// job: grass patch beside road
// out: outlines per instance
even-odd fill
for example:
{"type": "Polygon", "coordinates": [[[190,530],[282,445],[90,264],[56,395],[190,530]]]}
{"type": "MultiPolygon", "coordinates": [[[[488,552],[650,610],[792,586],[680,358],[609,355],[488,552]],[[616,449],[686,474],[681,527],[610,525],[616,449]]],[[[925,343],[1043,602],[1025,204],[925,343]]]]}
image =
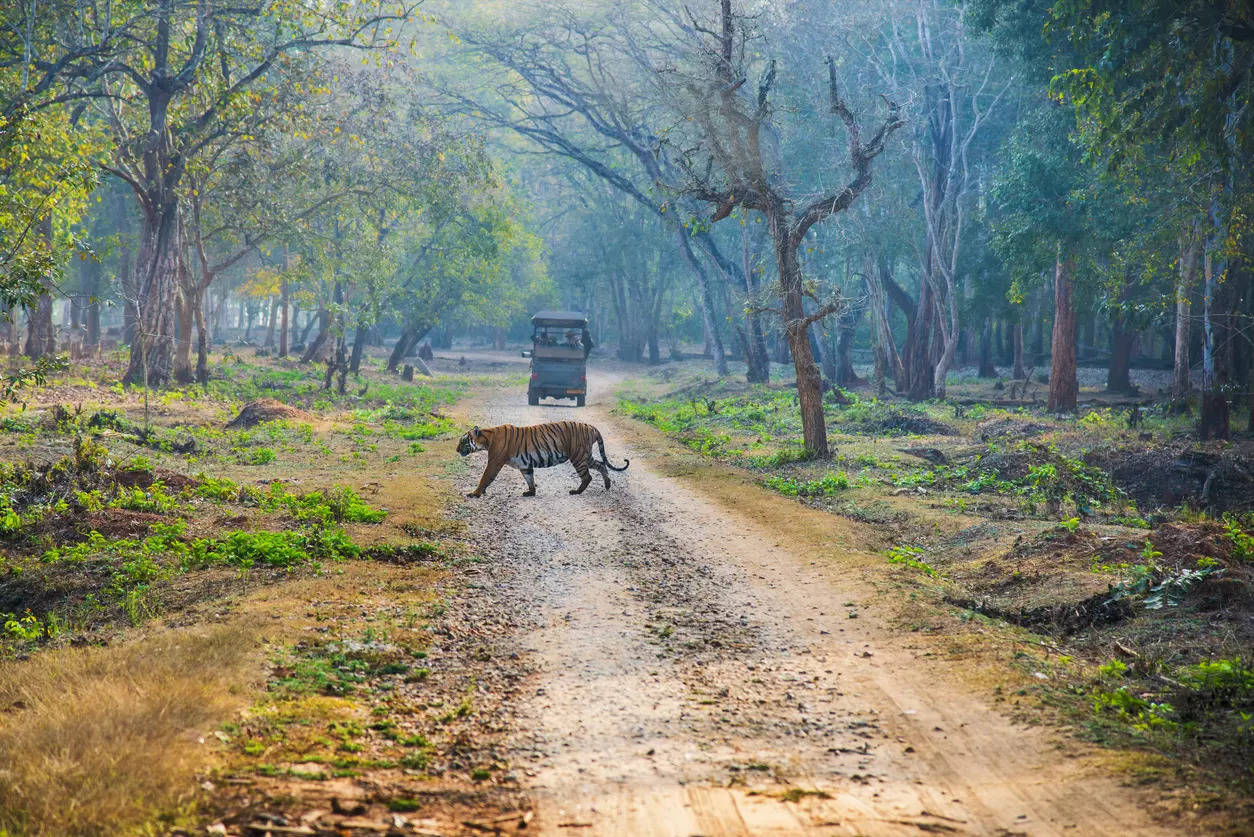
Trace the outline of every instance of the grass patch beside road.
{"type": "MultiPolygon", "coordinates": [[[[347,763],[362,712],[366,737],[384,733],[364,696],[386,694],[386,684],[419,677],[418,659],[364,665],[352,647],[334,648],[380,630],[379,616],[362,614],[368,590],[385,597],[390,636],[422,631],[421,608],[443,596],[446,522],[441,490],[412,472],[416,440],[438,438],[453,430],[440,412],[477,380],[466,376],[409,384],[369,371],[350,396],[319,392],[320,369],[225,358],[207,396],[191,389],[152,393],[146,412],[141,394],[105,383],[120,370],[99,365],[23,393],[26,403],[6,408],[0,424],[0,454],[13,464],[0,468],[0,759],[0,835],[44,835],[164,832],[175,826],[200,827],[224,810],[218,777],[242,769],[259,778],[284,752],[264,734],[237,734],[250,719],[268,717],[272,731],[316,730],[339,741],[326,756],[347,763]],[[311,422],[277,421],[241,431],[222,428],[247,398],[276,393],[325,413],[311,422]],[[327,601],[343,611],[330,638],[323,633],[327,601]]],[[[361,770],[415,760],[408,745],[391,760],[362,758],[361,770]]]]}

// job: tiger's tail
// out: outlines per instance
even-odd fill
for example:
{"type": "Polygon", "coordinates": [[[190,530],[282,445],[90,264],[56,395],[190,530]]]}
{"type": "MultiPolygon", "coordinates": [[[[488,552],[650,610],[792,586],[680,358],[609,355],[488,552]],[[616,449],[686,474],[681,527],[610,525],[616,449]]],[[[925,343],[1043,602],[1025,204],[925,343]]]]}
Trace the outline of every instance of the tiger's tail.
{"type": "Polygon", "coordinates": [[[621,472],[627,470],[631,461],[626,458],[624,460],[625,464],[621,467],[614,466],[608,459],[606,453],[603,438],[597,430],[596,440],[602,461],[606,466],[612,470],[621,472]]]}

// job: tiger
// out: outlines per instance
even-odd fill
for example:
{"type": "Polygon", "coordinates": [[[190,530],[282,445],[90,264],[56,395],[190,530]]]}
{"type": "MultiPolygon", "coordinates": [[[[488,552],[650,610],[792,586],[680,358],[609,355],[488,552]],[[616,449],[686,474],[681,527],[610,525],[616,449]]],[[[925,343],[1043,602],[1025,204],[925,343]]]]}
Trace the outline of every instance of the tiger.
{"type": "Polygon", "coordinates": [[[625,471],[631,462],[627,459],[622,467],[615,466],[608,461],[602,436],[596,427],[585,422],[561,421],[522,427],[507,424],[489,428],[474,427],[459,439],[457,451],[463,458],[474,452],[486,450],[489,454],[487,466],[475,490],[468,493],[467,497],[480,497],[493,481],[503,466],[508,465],[519,470],[527,483],[527,489],[522,496],[536,496],[533,469],[550,467],[570,460],[581,480],[579,488],[569,490],[571,495],[581,494],[591,482],[590,467],[599,471],[603,478],[605,491],[612,485],[607,468],[616,471],[625,471]],[[599,447],[601,461],[593,457],[593,444],[599,447]]]}

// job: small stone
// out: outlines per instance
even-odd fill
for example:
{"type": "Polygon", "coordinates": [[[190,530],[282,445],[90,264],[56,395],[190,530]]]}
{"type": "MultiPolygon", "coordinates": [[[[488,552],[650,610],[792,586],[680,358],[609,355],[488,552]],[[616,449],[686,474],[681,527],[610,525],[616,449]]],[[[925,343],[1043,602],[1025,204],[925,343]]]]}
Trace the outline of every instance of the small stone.
{"type": "Polygon", "coordinates": [[[358,800],[346,799],[337,797],[332,799],[332,810],[336,813],[348,816],[352,816],[361,814],[365,811],[366,807],[364,803],[358,800]]]}
{"type": "Polygon", "coordinates": [[[359,830],[377,832],[387,832],[393,827],[387,824],[363,818],[351,818],[340,821],[337,825],[337,829],[342,830],[359,830]]]}

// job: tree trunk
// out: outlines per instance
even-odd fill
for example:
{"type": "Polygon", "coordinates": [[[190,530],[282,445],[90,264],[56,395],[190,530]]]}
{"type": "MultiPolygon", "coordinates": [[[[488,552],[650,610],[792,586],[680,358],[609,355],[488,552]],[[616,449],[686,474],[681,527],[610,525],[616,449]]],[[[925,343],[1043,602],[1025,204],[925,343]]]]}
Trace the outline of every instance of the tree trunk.
{"type": "Polygon", "coordinates": [[[705,331],[710,343],[710,348],[713,355],[717,375],[724,378],[728,373],[727,361],[721,336],[716,326],[713,303],[712,292],[708,275],[693,251],[687,230],[681,225],[675,229],[682,253],[697,278],[700,292],[700,303],[705,331]]]}
{"type": "Polygon", "coordinates": [[[208,349],[210,337],[205,315],[204,304],[207,289],[202,286],[193,300],[193,311],[197,335],[197,355],[196,380],[202,385],[206,385],[209,379],[208,366],[208,349]]]}
{"type": "MultiPolygon", "coordinates": [[[[889,319],[888,294],[889,282],[895,286],[890,273],[890,265],[884,259],[868,257],[866,267],[868,297],[870,301],[874,327],[874,343],[877,361],[876,378],[877,391],[882,395],[886,392],[885,377],[891,375],[896,389],[900,391],[906,386],[906,379],[901,358],[896,345],[889,319]]],[[[913,309],[912,303],[906,298],[909,308],[903,308],[908,319],[912,318],[909,311],[913,309]]]]}
{"type": "Polygon", "coordinates": [[[830,454],[827,438],[822,399],[822,379],[811,352],[809,337],[809,325],[804,310],[804,290],[802,273],[797,257],[797,244],[793,242],[783,218],[773,214],[769,218],[772,238],[774,242],[780,285],[783,295],[782,302],[788,346],[793,357],[805,448],[814,457],[827,458],[830,454]]]}
{"type": "Polygon", "coordinates": [[[1013,377],[1017,380],[1023,380],[1026,376],[1024,365],[1024,351],[1023,328],[1022,319],[1020,318],[1015,321],[1013,328],[1013,377]]]}
{"type": "Polygon", "coordinates": [[[1123,313],[1116,313],[1111,322],[1111,354],[1108,372],[1107,392],[1126,394],[1133,392],[1130,376],[1130,362],[1136,339],[1136,332],[1128,329],[1123,313]]]}
{"type": "Polygon", "coordinates": [[[18,312],[9,306],[0,306],[0,340],[5,344],[4,349],[11,352],[17,339],[17,333],[15,320],[18,312]]]}
{"type": "Polygon", "coordinates": [[[811,350],[812,355],[817,359],[820,366],[822,378],[827,381],[834,382],[837,372],[835,354],[832,346],[826,345],[816,334],[816,330],[812,328],[808,330],[811,350]]]}
{"type": "Polygon", "coordinates": [[[306,311],[307,316],[307,320],[304,327],[299,336],[298,342],[303,346],[307,346],[309,335],[315,324],[319,323],[321,319],[320,315],[316,315],[306,311]]]}
{"type": "Polygon", "coordinates": [[[906,381],[905,394],[910,401],[922,401],[934,398],[936,394],[934,373],[935,369],[932,360],[932,325],[936,315],[932,293],[927,281],[921,281],[918,304],[908,326],[902,361],[906,381]]]}
{"type": "Polygon", "coordinates": [[[415,328],[411,328],[402,332],[395,345],[389,357],[387,371],[395,373],[400,363],[420,337],[420,332],[415,328]]]}
{"type": "Polygon", "coordinates": [[[646,334],[646,345],[648,356],[648,363],[653,366],[661,363],[659,336],[659,327],[661,295],[659,294],[655,305],[651,309],[646,334]]]}
{"type": "MultiPolygon", "coordinates": [[[[34,308],[27,311],[27,338],[23,354],[32,359],[39,359],[53,355],[56,351],[56,334],[53,322],[53,286],[50,278],[44,278],[41,283],[42,290],[34,308]]],[[[38,235],[41,245],[50,249],[52,245],[53,231],[51,214],[39,221],[37,225],[38,235]]]]}
{"type": "MultiPolygon", "coordinates": [[[[346,391],[346,385],[347,375],[349,371],[346,355],[346,339],[342,332],[338,337],[336,343],[336,349],[333,361],[335,370],[338,370],[338,376],[336,389],[338,394],[343,395],[346,391]]],[[[341,320],[341,333],[343,328],[342,318],[341,320]]]]}
{"type": "Polygon", "coordinates": [[[263,343],[263,347],[268,348],[274,348],[277,322],[277,314],[280,303],[279,297],[275,297],[271,302],[266,325],[266,335],[263,343]]]}
{"type": "Polygon", "coordinates": [[[289,319],[288,284],[286,279],[281,279],[280,284],[280,329],[279,334],[278,357],[286,357],[288,353],[289,319]]]}
{"type": "Polygon", "coordinates": [[[1216,362],[1215,319],[1213,310],[1217,272],[1213,257],[1217,235],[1211,234],[1208,238],[1203,260],[1204,283],[1203,288],[1203,368],[1201,412],[1198,432],[1201,439],[1226,439],[1229,435],[1229,406],[1227,397],[1222,393],[1222,382],[1216,362]]]}
{"type": "Polygon", "coordinates": [[[1189,361],[1190,319],[1190,306],[1189,297],[1196,274],[1197,257],[1200,242],[1197,234],[1190,234],[1186,243],[1182,241],[1176,296],[1173,371],[1171,398],[1176,405],[1181,405],[1188,399],[1191,389],[1189,361]]]}
{"type": "Polygon", "coordinates": [[[624,273],[612,269],[607,275],[611,293],[611,299],[618,327],[618,346],[616,354],[618,359],[632,363],[639,362],[642,357],[642,341],[639,318],[633,308],[633,295],[629,292],[627,279],[624,273]]]}
{"type": "Polygon", "coordinates": [[[48,284],[45,282],[45,291],[40,294],[35,307],[27,311],[27,337],[23,352],[30,359],[41,359],[55,354],[56,350],[55,328],[53,324],[53,300],[48,284]]]}
{"type": "Polygon", "coordinates": [[[102,291],[103,279],[103,267],[100,261],[96,259],[88,259],[83,278],[84,303],[83,314],[84,338],[84,346],[91,347],[98,347],[100,340],[100,304],[99,297],[102,291]]]}
{"type": "Polygon", "coordinates": [[[299,363],[307,363],[314,358],[330,335],[330,325],[331,319],[329,311],[324,308],[319,310],[317,317],[319,325],[319,330],[315,338],[306,348],[300,359],[299,363]]]}
{"type": "Polygon", "coordinates": [[[199,286],[199,281],[193,278],[190,271],[180,260],[178,289],[175,296],[176,310],[176,330],[172,374],[175,381],[180,384],[189,384],[193,379],[191,360],[191,352],[194,317],[192,299],[198,292],[198,288],[189,287],[194,283],[199,286]]]}
{"type": "Polygon", "coordinates": [[[835,369],[834,380],[840,387],[852,387],[864,382],[857,375],[852,362],[852,350],[857,329],[866,309],[866,305],[858,304],[841,313],[837,323],[835,346],[835,369]]]}
{"type": "Polygon", "coordinates": [[[1031,345],[1033,358],[1032,362],[1034,368],[1042,368],[1045,363],[1043,325],[1044,294],[1042,289],[1036,295],[1036,300],[1033,305],[1034,313],[1032,324],[1031,345]]]}
{"type": "Polygon", "coordinates": [[[1074,268],[1074,257],[1069,253],[1065,255],[1061,243],[1057,247],[1055,286],[1055,312],[1051,344],[1052,356],[1047,409],[1051,412],[1075,412],[1078,393],[1075,335],[1076,321],[1072,298],[1072,276],[1074,268]]]}
{"type": "Polygon", "coordinates": [[[761,323],[761,316],[753,302],[756,286],[753,277],[747,225],[741,229],[744,284],[747,304],[745,313],[746,325],[745,349],[746,379],[748,383],[770,383],[770,360],[761,323]]]}
{"type": "Polygon", "coordinates": [[[348,365],[348,371],[355,375],[359,373],[362,356],[369,332],[369,327],[364,324],[360,324],[356,327],[350,359],[348,365]]]}
{"type": "Polygon", "coordinates": [[[122,382],[129,385],[162,386],[171,379],[174,351],[173,334],[181,250],[181,225],[176,195],[170,194],[167,199],[145,216],[134,283],[136,318],[136,330],[131,346],[130,361],[122,382]]]}
{"type": "Polygon", "coordinates": [[[993,322],[990,318],[986,318],[980,335],[979,346],[979,359],[978,378],[995,378],[998,374],[993,362],[993,322]]]}

